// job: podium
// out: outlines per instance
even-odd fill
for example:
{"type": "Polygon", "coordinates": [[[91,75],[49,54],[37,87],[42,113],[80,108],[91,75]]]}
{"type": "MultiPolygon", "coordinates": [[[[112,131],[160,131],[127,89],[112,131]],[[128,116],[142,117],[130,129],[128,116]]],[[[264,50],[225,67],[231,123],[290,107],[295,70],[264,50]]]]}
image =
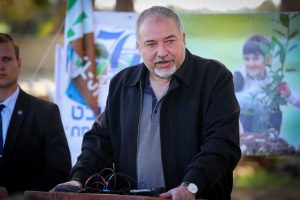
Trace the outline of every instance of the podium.
{"type": "Polygon", "coordinates": [[[104,194],[94,193],[86,193],[66,192],[49,192],[29,191],[25,191],[24,195],[24,199],[27,200],[164,200],[166,199],[155,197],[144,196],[126,195],[104,194]]]}

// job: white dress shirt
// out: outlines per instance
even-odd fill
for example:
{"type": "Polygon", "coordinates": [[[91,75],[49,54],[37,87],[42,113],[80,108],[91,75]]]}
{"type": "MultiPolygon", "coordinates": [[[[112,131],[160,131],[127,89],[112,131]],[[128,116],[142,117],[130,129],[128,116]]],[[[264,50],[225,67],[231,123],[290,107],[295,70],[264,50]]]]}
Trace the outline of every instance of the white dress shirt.
{"type": "Polygon", "coordinates": [[[18,86],[17,89],[6,99],[2,102],[0,104],[4,104],[5,106],[1,113],[2,117],[2,124],[3,142],[3,147],[5,144],[5,142],[7,134],[8,127],[11,119],[12,115],[16,102],[20,90],[18,86]]]}

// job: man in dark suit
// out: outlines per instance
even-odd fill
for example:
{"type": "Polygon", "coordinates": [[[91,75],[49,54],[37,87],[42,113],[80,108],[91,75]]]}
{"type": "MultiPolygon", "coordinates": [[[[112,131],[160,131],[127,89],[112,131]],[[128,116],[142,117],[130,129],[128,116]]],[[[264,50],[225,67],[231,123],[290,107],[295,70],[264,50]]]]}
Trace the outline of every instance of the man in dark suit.
{"type": "Polygon", "coordinates": [[[18,46],[14,44],[12,37],[8,34],[0,33],[0,123],[0,186],[5,187],[9,194],[21,193],[26,190],[48,191],[59,183],[68,180],[71,167],[71,161],[70,152],[57,105],[37,98],[30,95],[23,91],[19,86],[17,81],[21,70],[21,60],[19,57],[19,51],[18,46]]]}

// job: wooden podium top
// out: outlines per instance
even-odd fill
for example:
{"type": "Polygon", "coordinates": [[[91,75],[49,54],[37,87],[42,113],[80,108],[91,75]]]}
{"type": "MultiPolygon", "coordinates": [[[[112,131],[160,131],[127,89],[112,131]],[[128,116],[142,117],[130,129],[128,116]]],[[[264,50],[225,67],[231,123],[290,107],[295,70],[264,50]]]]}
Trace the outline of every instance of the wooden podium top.
{"type": "Polygon", "coordinates": [[[25,191],[24,195],[24,199],[27,200],[163,200],[163,198],[153,197],[144,196],[126,195],[105,194],[93,193],[86,193],[66,192],[49,192],[29,191],[25,191]]]}

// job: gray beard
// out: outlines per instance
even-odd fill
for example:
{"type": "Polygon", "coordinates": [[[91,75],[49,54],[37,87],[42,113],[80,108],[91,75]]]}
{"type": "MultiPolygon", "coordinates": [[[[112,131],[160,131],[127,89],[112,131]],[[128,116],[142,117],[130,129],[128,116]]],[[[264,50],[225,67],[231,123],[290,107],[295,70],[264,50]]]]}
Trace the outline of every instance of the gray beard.
{"type": "Polygon", "coordinates": [[[155,68],[153,72],[154,72],[155,75],[161,78],[166,79],[170,79],[172,75],[176,72],[176,66],[175,64],[169,69],[159,69],[155,68]]]}

